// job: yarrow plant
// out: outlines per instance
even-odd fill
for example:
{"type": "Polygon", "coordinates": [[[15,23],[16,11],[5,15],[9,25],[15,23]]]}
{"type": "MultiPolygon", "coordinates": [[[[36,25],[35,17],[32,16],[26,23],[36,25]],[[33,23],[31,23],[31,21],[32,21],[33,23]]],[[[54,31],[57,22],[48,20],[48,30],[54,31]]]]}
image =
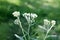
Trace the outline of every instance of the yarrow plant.
{"type": "Polygon", "coordinates": [[[56,21],[54,20],[50,21],[46,19],[44,19],[44,25],[43,26],[39,25],[38,27],[43,29],[47,31],[46,34],[46,35],[44,39],[45,40],[46,40],[46,39],[48,36],[48,34],[52,28],[53,28],[56,23],[56,21]],[[46,28],[46,26],[48,27],[50,28],[46,28]]]}
{"type": "MultiPolygon", "coordinates": [[[[22,30],[23,36],[22,37],[21,36],[19,36],[17,34],[14,34],[16,37],[19,38],[20,40],[38,40],[38,39],[31,39],[31,36],[30,36],[30,28],[31,28],[31,25],[33,22],[35,22],[35,18],[37,18],[38,17],[38,15],[34,13],[24,13],[24,14],[22,14],[23,17],[25,17],[26,20],[27,20],[29,26],[28,26],[28,31],[27,32],[24,30],[24,28],[22,27],[21,21],[20,21],[20,18],[19,18],[20,17],[20,12],[16,11],[12,13],[12,14],[14,17],[17,17],[17,19],[14,21],[14,23],[20,26],[21,30],[22,30]],[[27,34],[28,36],[26,37],[26,35],[25,34],[27,34]],[[25,32],[26,32],[26,33],[25,32]]],[[[46,34],[45,37],[43,38],[43,40],[46,40],[46,38],[50,37],[51,35],[49,37],[48,34],[50,31],[55,26],[56,22],[55,20],[52,20],[50,21],[47,19],[42,20],[44,21],[44,23],[43,26],[40,25],[38,25],[38,27],[46,31],[46,34]]],[[[56,35],[52,35],[52,36],[56,36],[56,35]]]]}

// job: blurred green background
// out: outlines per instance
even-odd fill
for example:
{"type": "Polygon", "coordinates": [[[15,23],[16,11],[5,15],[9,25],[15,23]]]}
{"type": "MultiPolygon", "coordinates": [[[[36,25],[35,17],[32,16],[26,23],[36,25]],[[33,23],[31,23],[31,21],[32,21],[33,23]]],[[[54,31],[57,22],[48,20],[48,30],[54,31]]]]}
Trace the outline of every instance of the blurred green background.
{"type": "MultiPolygon", "coordinates": [[[[38,18],[36,18],[36,23],[39,24],[43,24],[43,21],[42,20],[46,18],[47,19],[52,20],[52,19],[57,21],[57,23],[55,29],[54,28],[55,34],[60,35],[60,0],[0,0],[0,40],[18,40],[14,35],[14,34],[18,34],[19,35],[20,34],[20,30],[18,28],[20,27],[16,27],[17,25],[14,26],[14,25],[13,21],[17,18],[13,17],[12,13],[15,11],[20,11],[21,15],[21,21],[23,19],[22,14],[27,12],[28,13],[36,13],[38,16],[38,18]]],[[[59,36],[57,39],[58,40],[60,40],[59,36]]],[[[38,33],[40,35],[43,33],[38,33]]],[[[40,31],[38,30],[37,30],[38,32],[40,31]]],[[[50,40],[52,40],[51,38],[50,40]]],[[[55,40],[55,39],[54,38],[54,40],[55,40]]]]}

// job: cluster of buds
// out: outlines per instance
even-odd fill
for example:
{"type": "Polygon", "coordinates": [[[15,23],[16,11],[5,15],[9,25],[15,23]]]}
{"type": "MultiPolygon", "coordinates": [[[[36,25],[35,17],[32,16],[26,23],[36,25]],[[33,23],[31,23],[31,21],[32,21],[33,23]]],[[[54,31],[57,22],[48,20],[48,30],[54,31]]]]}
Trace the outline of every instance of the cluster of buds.
{"type": "Polygon", "coordinates": [[[20,16],[20,12],[16,11],[11,14],[15,17],[19,17],[20,16]]]}
{"type": "Polygon", "coordinates": [[[28,23],[32,22],[31,23],[35,21],[34,19],[37,17],[37,14],[31,13],[24,13],[23,15],[26,19],[28,23]]]}
{"type": "Polygon", "coordinates": [[[54,20],[50,21],[46,19],[44,19],[44,25],[53,25],[53,27],[56,23],[56,21],[54,20]]]}
{"type": "MultiPolygon", "coordinates": [[[[32,22],[31,23],[35,21],[34,19],[37,17],[37,14],[31,13],[24,13],[23,16],[24,17],[25,17],[28,23],[32,22]]],[[[20,16],[20,12],[16,11],[12,13],[14,17],[19,17],[20,16]]],[[[13,22],[16,24],[18,24],[18,20],[17,19],[13,22]]]]}
{"type": "Polygon", "coordinates": [[[43,29],[46,30],[50,29],[52,27],[56,24],[56,21],[54,20],[50,21],[47,19],[42,20],[44,21],[44,25],[43,26],[39,25],[38,26],[38,27],[43,29]]]}
{"type": "Polygon", "coordinates": [[[44,25],[50,25],[50,21],[46,19],[44,19],[44,25]]]}

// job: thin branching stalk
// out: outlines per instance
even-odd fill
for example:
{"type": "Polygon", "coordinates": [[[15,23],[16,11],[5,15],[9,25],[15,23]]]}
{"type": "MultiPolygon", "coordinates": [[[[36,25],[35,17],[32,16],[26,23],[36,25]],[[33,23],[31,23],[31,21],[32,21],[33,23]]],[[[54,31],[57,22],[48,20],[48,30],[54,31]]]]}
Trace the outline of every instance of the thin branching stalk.
{"type": "MultiPolygon", "coordinates": [[[[28,24],[28,40],[30,40],[30,30],[31,22],[29,21],[31,21],[31,17],[29,17],[30,19],[28,22],[27,20],[28,24]]],[[[29,15],[31,16],[31,14],[29,15]]]]}
{"type": "Polygon", "coordinates": [[[23,35],[25,39],[26,40],[27,40],[25,35],[24,30],[23,28],[20,20],[18,16],[17,18],[19,21],[19,25],[22,31],[23,35]]]}
{"type": "Polygon", "coordinates": [[[31,17],[30,16],[30,20],[28,23],[28,40],[30,40],[30,32],[31,22],[30,21],[31,21],[31,17]]]}
{"type": "Polygon", "coordinates": [[[46,39],[48,35],[48,34],[53,27],[55,25],[53,25],[49,28],[51,29],[48,29],[45,37],[44,40],[46,40],[46,39]]]}
{"type": "Polygon", "coordinates": [[[28,22],[28,40],[30,40],[30,22],[28,22]]]}

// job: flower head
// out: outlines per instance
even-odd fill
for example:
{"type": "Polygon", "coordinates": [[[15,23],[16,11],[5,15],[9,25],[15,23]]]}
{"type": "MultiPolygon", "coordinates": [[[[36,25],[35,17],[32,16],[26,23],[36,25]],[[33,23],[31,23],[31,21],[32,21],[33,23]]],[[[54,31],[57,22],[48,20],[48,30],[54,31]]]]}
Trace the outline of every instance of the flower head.
{"type": "Polygon", "coordinates": [[[11,14],[15,17],[19,17],[20,16],[20,12],[16,11],[11,14]]]}
{"type": "Polygon", "coordinates": [[[18,24],[17,25],[19,24],[19,20],[17,19],[15,19],[14,24],[18,24]]]}
{"type": "Polygon", "coordinates": [[[23,16],[26,17],[36,18],[38,16],[36,14],[30,13],[24,13],[23,16]]]}
{"type": "Polygon", "coordinates": [[[39,17],[35,14],[31,13],[31,17],[34,18],[39,17]]]}
{"type": "Polygon", "coordinates": [[[51,22],[52,25],[55,25],[56,23],[55,19],[54,21],[53,19],[51,22]]]}
{"type": "Polygon", "coordinates": [[[44,19],[44,25],[49,25],[50,23],[50,21],[46,19],[44,19]]]}
{"type": "Polygon", "coordinates": [[[23,15],[26,19],[28,22],[32,22],[36,20],[34,20],[37,16],[38,15],[31,13],[24,13],[23,15]]]}

